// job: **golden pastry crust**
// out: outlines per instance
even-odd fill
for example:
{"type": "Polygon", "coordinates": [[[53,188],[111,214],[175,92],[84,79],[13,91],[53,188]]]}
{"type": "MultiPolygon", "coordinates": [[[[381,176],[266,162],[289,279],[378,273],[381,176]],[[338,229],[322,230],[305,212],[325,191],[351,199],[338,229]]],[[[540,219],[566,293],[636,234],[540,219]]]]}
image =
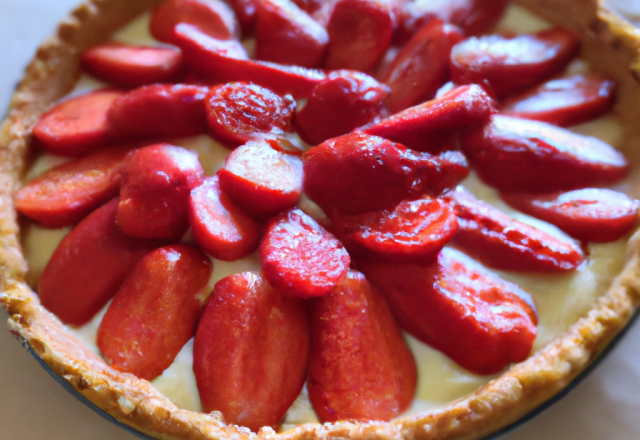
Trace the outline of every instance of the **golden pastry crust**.
{"type": "MultiPolygon", "coordinates": [[[[10,315],[9,328],[14,335],[34,350],[53,370],[93,403],[122,422],[148,435],[162,439],[239,439],[256,437],[304,440],[338,438],[365,439],[379,438],[432,439],[476,439],[500,429],[515,421],[558,393],[592,362],[628,322],[640,304],[640,232],[629,241],[627,262],[623,271],[587,315],[571,327],[569,331],[530,357],[471,394],[439,409],[389,422],[318,424],[305,424],[281,434],[265,427],[256,435],[243,428],[225,425],[219,415],[197,413],[178,408],[148,383],[131,375],[114,371],[75,338],[59,320],[41,307],[37,297],[24,281],[26,265],[19,243],[17,218],[12,199],[28,159],[27,147],[31,129],[42,113],[53,103],[71,90],[79,74],[78,58],[81,51],[104,40],[114,31],[160,0],[94,0],[74,10],[69,19],[61,24],[57,34],[44,43],[29,66],[12,100],[10,111],[0,133],[0,299],[10,315]]],[[[551,21],[574,29],[583,36],[583,55],[597,70],[619,81],[620,99],[615,109],[626,128],[626,136],[622,148],[633,165],[640,166],[640,129],[634,121],[640,113],[640,32],[594,0],[521,0],[517,1],[551,21]]]]}

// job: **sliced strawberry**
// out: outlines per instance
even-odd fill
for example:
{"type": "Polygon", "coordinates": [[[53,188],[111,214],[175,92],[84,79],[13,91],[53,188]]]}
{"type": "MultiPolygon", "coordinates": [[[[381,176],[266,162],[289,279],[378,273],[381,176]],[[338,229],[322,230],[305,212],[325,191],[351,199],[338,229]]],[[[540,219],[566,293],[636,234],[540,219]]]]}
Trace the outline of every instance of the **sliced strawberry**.
{"type": "Polygon", "coordinates": [[[205,100],[208,127],[213,136],[229,147],[234,148],[251,140],[257,140],[265,138],[274,138],[291,131],[291,121],[295,107],[295,103],[290,95],[282,97],[263,87],[253,84],[241,82],[234,82],[212,88],[205,100]]]}
{"type": "Polygon", "coordinates": [[[187,24],[181,24],[175,27],[176,43],[184,52],[185,61],[190,68],[204,76],[211,83],[216,84],[234,81],[245,81],[260,85],[269,89],[280,95],[292,94],[295,99],[300,99],[309,95],[316,84],[326,77],[325,73],[319,70],[305,68],[297,66],[286,66],[268,62],[259,62],[248,60],[239,43],[232,45],[227,42],[216,40],[200,32],[195,28],[187,24]]]}
{"type": "Polygon", "coordinates": [[[283,64],[296,65],[306,67],[320,67],[326,54],[329,38],[326,29],[316,22],[293,2],[289,0],[262,0],[259,4],[255,31],[256,39],[256,59],[270,61],[283,64]]]}
{"type": "Polygon", "coordinates": [[[435,97],[437,91],[449,78],[449,61],[452,47],[464,39],[464,35],[459,28],[445,23],[440,20],[434,20],[423,28],[411,38],[397,55],[385,76],[380,79],[391,87],[391,93],[387,102],[387,106],[392,114],[435,97]]]}
{"type": "Polygon", "coordinates": [[[227,0],[228,4],[232,7],[240,24],[242,30],[242,34],[246,36],[252,33],[254,29],[258,6],[259,0],[227,0]]]}
{"type": "Polygon", "coordinates": [[[16,193],[15,200],[17,210],[27,216],[50,228],[58,228],[75,224],[96,208],[107,202],[118,194],[121,178],[121,166],[125,156],[129,150],[129,146],[121,146],[98,152],[83,158],[57,166],[31,182],[16,193]]]}
{"type": "Polygon", "coordinates": [[[193,368],[204,412],[220,411],[226,423],[246,426],[256,432],[263,426],[276,426],[299,394],[304,384],[309,353],[309,341],[308,320],[303,305],[299,300],[283,297],[260,276],[249,272],[245,272],[227,277],[217,283],[203,312],[194,341],[194,357],[193,368]]]}
{"type": "Polygon", "coordinates": [[[198,245],[208,254],[217,259],[228,261],[234,261],[248,255],[257,249],[259,243],[261,229],[260,225],[247,214],[224,193],[220,189],[217,176],[203,180],[202,184],[191,191],[189,203],[189,222],[193,236],[198,245]]]}
{"type": "Polygon", "coordinates": [[[260,249],[264,277],[276,288],[285,295],[305,298],[322,296],[328,293],[345,278],[351,259],[340,242],[308,215],[297,208],[281,214],[270,221],[260,249]]]}
{"type": "Polygon", "coordinates": [[[221,189],[250,214],[260,217],[267,217],[297,204],[302,192],[302,163],[299,156],[282,153],[271,147],[267,141],[258,142],[249,142],[233,151],[227,158],[218,173],[221,189]]]}
{"type": "Polygon", "coordinates": [[[40,279],[38,293],[42,305],[58,317],[63,323],[75,326],[81,326],[87,323],[116,293],[123,281],[139,260],[160,244],[156,241],[136,239],[123,234],[116,224],[116,216],[119,200],[114,199],[96,210],[77,225],[61,242],[53,254],[40,279]]]}
{"type": "Polygon", "coordinates": [[[135,89],[121,96],[111,104],[107,117],[110,135],[120,139],[131,139],[165,137],[182,137],[196,135],[206,132],[206,114],[204,100],[209,91],[209,87],[183,84],[172,85],[162,84],[154,84],[135,89]]]}
{"type": "Polygon", "coordinates": [[[346,69],[366,71],[374,67],[390,45],[395,19],[391,0],[338,0],[333,8],[327,27],[329,38],[329,47],[325,67],[329,69],[346,69]]]}
{"type": "Polygon", "coordinates": [[[495,111],[493,100],[477,85],[467,85],[458,87],[444,94],[440,97],[410,108],[391,116],[364,130],[368,134],[379,136],[402,144],[412,149],[420,151],[438,152],[450,145],[449,140],[451,135],[463,129],[469,129],[487,122],[495,111]]]}
{"type": "Polygon", "coordinates": [[[504,191],[545,192],[576,188],[593,185],[598,182],[614,182],[625,176],[628,170],[628,164],[623,155],[608,144],[593,137],[586,137],[556,126],[536,121],[498,115],[494,115],[489,124],[461,137],[461,147],[471,164],[486,183],[504,191]]]}
{"type": "Polygon", "coordinates": [[[612,81],[593,76],[574,75],[567,77],[555,79],[543,84],[523,95],[515,96],[505,101],[501,107],[501,112],[511,116],[533,119],[562,126],[570,126],[591,120],[601,116],[611,109],[615,96],[616,84],[612,81]]]}
{"type": "Polygon", "coordinates": [[[33,128],[33,134],[37,142],[48,151],[58,155],[76,157],[86,155],[106,146],[112,139],[109,134],[107,119],[107,113],[113,102],[125,92],[111,89],[102,89],[77,97],[69,99],[58,104],[43,115],[33,128]]]}
{"type": "Polygon", "coordinates": [[[451,55],[451,72],[453,81],[458,84],[477,83],[486,83],[496,95],[500,97],[534,86],[550,78],[561,71],[578,54],[580,46],[579,36],[571,31],[561,28],[556,28],[529,35],[522,35],[511,38],[495,35],[469,38],[453,47],[451,55]]]}
{"type": "Polygon", "coordinates": [[[448,241],[452,239],[458,228],[456,216],[448,202],[442,199],[426,197],[422,199],[411,201],[403,201],[392,209],[372,211],[356,215],[332,215],[332,222],[337,234],[352,254],[356,253],[392,261],[425,262],[431,261],[448,241]]]}
{"type": "Polygon", "coordinates": [[[166,144],[157,144],[130,152],[125,159],[122,168],[122,180],[117,220],[119,226],[126,234],[136,237],[175,240],[181,238],[188,228],[188,203],[191,190],[202,183],[204,173],[196,154],[183,148],[166,144]]]}
{"type": "Polygon", "coordinates": [[[182,55],[179,49],[171,47],[129,46],[117,42],[110,42],[89,48],[82,53],[81,60],[81,65],[84,70],[95,77],[104,81],[123,86],[138,86],[161,82],[169,82],[176,79],[183,70],[182,55]]]}
{"type": "Polygon", "coordinates": [[[233,11],[226,2],[218,0],[165,0],[153,11],[150,22],[150,33],[159,41],[175,44],[173,29],[178,23],[187,23],[195,27],[200,31],[214,38],[223,40],[230,39],[237,39],[239,35],[239,26],[233,11]]]}
{"type": "Polygon", "coordinates": [[[312,93],[307,102],[296,114],[295,121],[298,132],[304,141],[312,145],[317,145],[327,139],[345,134],[357,128],[370,122],[382,112],[384,100],[388,94],[388,88],[364,73],[354,71],[343,70],[332,72],[314,88],[312,93]]]}
{"type": "Polygon", "coordinates": [[[327,213],[358,214],[369,211],[391,208],[406,199],[413,199],[423,196],[425,193],[436,196],[453,187],[468,174],[466,162],[463,155],[458,152],[445,152],[438,156],[408,150],[401,145],[384,139],[359,132],[350,134],[329,140],[309,150],[303,158],[304,168],[304,192],[327,213]]]}
{"type": "Polygon", "coordinates": [[[209,279],[212,272],[212,263],[203,252],[196,248],[180,244],[175,244],[157,249],[148,254],[138,263],[119,289],[102,320],[97,332],[97,344],[107,363],[117,370],[128,372],[147,380],[153,380],[169,367],[180,350],[195,334],[197,324],[203,304],[209,279]]]}
{"type": "Polygon", "coordinates": [[[450,194],[455,213],[458,217],[459,229],[454,239],[454,243],[470,255],[491,267],[504,270],[525,271],[541,271],[546,272],[575,270],[584,260],[584,256],[579,247],[569,241],[564,241],[543,231],[513,219],[485,202],[479,200],[461,188],[450,194]]]}
{"type": "Polygon", "coordinates": [[[507,5],[507,0],[410,0],[404,2],[401,7],[399,21],[399,27],[394,38],[400,43],[406,41],[423,27],[435,19],[439,19],[463,29],[466,35],[477,35],[488,30],[502,17],[507,5]]]}
{"type": "Polygon", "coordinates": [[[327,1],[328,0],[293,0],[294,3],[302,10],[308,13],[308,14],[312,14],[320,10],[327,1]]]}
{"type": "Polygon", "coordinates": [[[639,202],[630,198],[624,194],[613,190],[596,188],[587,188],[568,192],[536,195],[517,193],[502,193],[502,198],[510,205],[523,212],[553,224],[572,236],[581,240],[596,242],[605,242],[614,241],[629,233],[637,224],[638,218],[639,202]]]}
{"type": "Polygon", "coordinates": [[[331,294],[318,299],[312,303],[310,322],[311,334],[311,345],[307,385],[311,402],[318,417],[322,423],[348,419],[359,421],[382,420],[387,421],[397,416],[409,406],[415,393],[417,381],[416,363],[382,296],[365,278],[361,273],[349,271],[347,278],[331,294]]]}
{"type": "Polygon", "coordinates": [[[441,351],[463,367],[477,374],[497,374],[511,363],[523,361],[529,356],[536,336],[537,314],[532,298],[516,285],[501,279],[489,273],[477,263],[461,253],[445,247],[439,255],[436,263],[428,266],[368,260],[358,264],[367,277],[383,294],[401,327],[422,341],[441,351]]]}

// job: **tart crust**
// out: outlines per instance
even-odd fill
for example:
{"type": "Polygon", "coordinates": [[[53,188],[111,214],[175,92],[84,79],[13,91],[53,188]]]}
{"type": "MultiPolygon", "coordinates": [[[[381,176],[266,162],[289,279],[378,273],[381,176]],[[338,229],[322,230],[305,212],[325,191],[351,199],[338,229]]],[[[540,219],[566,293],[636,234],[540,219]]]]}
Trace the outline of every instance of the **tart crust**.
{"type": "MultiPolygon", "coordinates": [[[[10,315],[8,323],[10,330],[25,346],[29,346],[47,365],[93,403],[123,423],[148,435],[161,439],[239,439],[254,437],[304,440],[338,438],[364,439],[477,439],[513,423],[561,391],[597,357],[629,321],[640,304],[640,231],[633,236],[628,245],[627,262],[622,272],[589,312],[560,337],[473,393],[439,409],[385,423],[377,422],[364,423],[306,424],[280,434],[268,427],[255,434],[244,428],[226,425],[219,414],[203,414],[180,409],[144,380],[113,370],[75,338],[60,321],[41,306],[36,295],[24,281],[27,267],[19,245],[19,227],[12,197],[20,185],[19,179],[29,160],[27,148],[31,129],[42,113],[56,101],[71,91],[79,74],[79,54],[85,49],[106,39],[113,32],[161,0],[94,0],[77,8],[59,27],[57,34],[45,41],[28,67],[12,101],[8,116],[0,131],[0,299],[10,315]]],[[[626,137],[621,148],[635,168],[640,166],[640,127],[634,121],[640,113],[640,32],[596,0],[517,0],[535,13],[555,23],[569,27],[580,33],[583,39],[583,56],[601,73],[616,79],[619,84],[619,99],[615,109],[626,130],[626,137]]]]}

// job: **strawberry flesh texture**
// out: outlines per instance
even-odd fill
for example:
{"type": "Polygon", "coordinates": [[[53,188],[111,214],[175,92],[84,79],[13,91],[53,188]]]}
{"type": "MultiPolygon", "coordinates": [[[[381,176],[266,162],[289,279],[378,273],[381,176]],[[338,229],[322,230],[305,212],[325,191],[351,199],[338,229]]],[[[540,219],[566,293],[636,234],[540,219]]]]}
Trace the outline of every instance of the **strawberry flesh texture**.
{"type": "Polygon", "coordinates": [[[409,406],[416,390],[417,376],[416,364],[382,296],[365,278],[361,273],[350,271],[346,279],[331,294],[315,300],[311,306],[310,324],[311,346],[307,384],[310,400],[318,417],[322,423],[348,419],[360,421],[379,420],[387,421],[397,416],[409,406]]]}
{"type": "Polygon", "coordinates": [[[209,91],[208,87],[184,84],[169,85],[165,84],[154,84],[135,89],[121,96],[112,103],[107,116],[110,134],[116,138],[124,140],[146,138],[171,137],[184,137],[206,133],[206,114],[204,100],[209,91]]]}
{"type": "Polygon", "coordinates": [[[232,8],[224,2],[219,0],[165,0],[153,11],[149,26],[152,36],[158,40],[166,43],[177,44],[173,32],[175,26],[181,23],[186,23],[195,27],[201,32],[219,40],[237,39],[239,35],[239,26],[232,8]]]}
{"type": "Polygon", "coordinates": [[[89,154],[108,145],[112,141],[107,120],[107,113],[113,102],[122,96],[125,92],[112,89],[102,89],[61,102],[43,115],[33,128],[33,135],[38,145],[52,153],[64,156],[79,157],[89,154]]]}
{"type": "Polygon", "coordinates": [[[173,29],[177,39],[176,43],[182,50],[187,64],[191,69],[204,77],[208,82],[216,84],[234,81],[240,81],[251,82],[267,88],[282,96],[290,93],[296,99],[301,99],[309,95],[316,84],[326,77],[325,73],[319,70],[305,68],[297,66],[287,66],[269,62],[248,60],[243,48],[239,43],[235,42],[233,44],[212,38],[198,31],[198,29],[187,24],[179,24],[173,29]]]}
{"type": "Polygon", "coordinates": [[[459,189],[450,195],[460,228],[454,239],[454,244],[490,267],[503,270],[553,272],[575,270],[584,260],[584,256],[579,247],[568,241],[564,241],[543,231],[513,219],[485,202],[478,200],[465,190],[459,189]]]}
{"type": "Polygon", "coordinates": [[[208,127],[211,134],[225,145],[233,148],[252,140],[256,140],[264,138],[275,138],[291,131],[291,121],[295,107],[295,103],[289,94],[283,98],[268,89],[254,84],[238,82],[213,87],[205,100],[208,127]]]}
{"type": "Polygon", "coordinates": [[[204,173],[196,154],[183,148],[166,144],[157,144],[133,151],[127,155],[122,166],[122,180],[117,220],[120,228],[127,234],[135,237],[174,240],[181,238],[188,228],[188,201],[191,190],[203,182],[204,173]]]}
{"type": "Polygon", "coordinates": [[[501,190],[539,193],[578,188],[592,185],[602,182],[614,182],[624,177],[628,171],[628,163],[622,154],[609,145],[595,138],[579,135],[559,127],[541,122],[499,115],[494,115],[490,123],[484,127],[463,135],[461,139],[461,147],[472,166],[486,183],[501,190]]]}
{"type": "Polygon", "coordinates": [[[464,29],[465,35],[476,35],[484,32],[491,28],[502,17],[507,5],[507,0],[405,0],[401,2],[399,16],[399,25],[393,40],[401,43],[405,42],[429,23],[437,19],[464,29]]]}
{"type": "Polygon", "coordinates": [[[610,110],[614,101],[616,89],[615,82],[593,76],[574,75],[567,77],[555,79],[543,84],[523,95],[515,96],[505,101],[501,106],[501,113],[511,116],[537,120],[563,126],[569,126],[579,124],[600,117],[610,110]]]}
{"type": "Polygon", "coordinates": [[[169,82],[175,80],[182,72],[183,64],[180,50],[170,47],[130,46],[115,42],[111,42],[89,48],[82,53],[81,60],[81,65],[84,70],[98,79],[122,86],[139,86],[161,82],[169,82]]]}
{"type": "Polygon", "coordinates": [[[17,210],[28,217],[49,228],[58,228],[74,225],[92,211],[118,195],[121,179],[121,165],[129,149],[126,145],[97,152],[85,157],[57,166],[31,182],[16,193],[15,200],[17,210]]]}
{"type": "Polygon", "coordinates": [[[357,215],[334,215],[331,220],[337,235],[351,253],[393,261],[428,262],[432,261],[445,244],[450,241],[458,230],[458,224],[455,213],[446,200],[427,197],[412,201],[403,201],[392,209],[368,212],[357,215]]]}
{"type": "Polygon", "coordinates": [[[387,106],[390,112],[394,113],[433,98],[437,90],[449,79],[449,61],[452,47],[464,39],[464,35],[460,29],[449,24],[445,24],[440,20],[434,20],[424,27],[409,40],[396,56],[385,76],[381,78],[382,82],[388,84],[391,88],[391,93],[387,102],[387,106]]]}
{"type": "Polygon", "coordinates": [[[389,117],[363,130],[368,134],[382,137],[402,144],[411,149],[436,153],[451,146],[450,137],[462,129],[469,129],[486,123],[496,111],[492,100],[479,85],[466,85],[457,87],[437,98],[407,109],[389,117]]]}
{"type": "Polygon", "coordinates": [[[516,193],[501,193],[502,197],[508,204],[521,211],[555,225],[571,236],[581,240],[595,242],[608,242],[617,240],[630,232],[638,224],[638,215],[639,203],[622,193],[608,189],[592,188],[587,188],[572,191],[540,195],[516,193]]]}
{"type": "Polygon", "coordinates": [[[311,145],[317,145],[327,139],[345,134],[370,122],[382,112],[384,105],[384,100],[388,94],[388,88],[367,75],[356,71],[341,70],[329,73],[326,79],[319,83],[313,90],[305,105],[296,113],[295,124],[300,137],[311,145]]]}
{"type": "Polygon", "coordinates": [[[309,353],[309,341],[308,320],[303,304],[297,299],[283,297],[259,275],[248,272],[227,276],[217,283],[203,312],[194,341],[194,357],[193,368],[204,412],[219,411],[223,414],[225,422],[245,426],[256,432],[263,426],[276,427],[300,392],[304,383],[309,353]]]}
{"type": "Polygon", "coordinates": [[[532,298],[517,286],[489,273],[477,263],[461,253],[445,247],[439,255],[436,262],[429,266],[369,260],[358,262],[360,268],[371,282],[384,296],[400,327],[425,343],[442,352],[463,367],[477,374],[485,375],[498,373],[511,363],[523,361],[529,356],[536,336],[537,314],[532,298]]]}
{"type": "Polygon", "coordinates": [[[530,35],[522,35],[511,38],[495,35],[469,38],[453,47],[451,54],[451,70],[452,80],[458,84],[466,84],[470,83],[485,84],[498,98],[536,85],[561,72],[570,61],[577,56],[580,46],[580,38],[571,31],[561,28],[555,28],[530,35]]]}
{"type": "Polygon", "coordinates": [[[97,344],[107,363],[117,370],[131,373],[142,379],[153,380],[169,367],[180,350],[195,334],[197,324],[204,301],[201,295],[206,288],[212,272],[212,264],[203,252],[196,248],[180,244],[174,244],[157,249],[148,254],[138,263],[119,289],[102,320],[97,333],[97,344]]]}
{"type": "Polygon", "coordinates": [[[259,244],[261,228],[259,224],[230,199],[228,195],[221,191],[217,176],[203,180],[202,184],[191,191],[189,202],[189,223],[196,243],[208,254],[217,259],[228,261],[233,261],[247,256],[256,250],[259,244]]]}
{"type": "Polygon", "coordinates": [[[357,70],[365,72],[374,67],[390,45],[395,21],[395,17],[391,0],[338,0],[334,6],[327,27],[329,38],[328,53],[325,62],[325,69],[346,69],[357,70]]]}
{"type": "Polygon", "coordinates": [[[217,173],[220,180],[220,187],[240,206],[252,215],[260,217],[267,217],[294,206],[298,203],[302,192],[303,170],[300,157],[292,154],[285,154],[273,148],[270,144],[278,141],[264,141],[249,142],[233,151],[227,158],[223,167],[217,173]]]}
{"type": "Polygon", "coordinates": [[[304,192],[327,213],[358,214],[371,211],[391,208],[406,199],[416,199],[426,194],[437,196],[446,190],[454,187],[469,173],[464,155],[458,152],[446,152],[436,156],[426,153],[415,152],[400,145],[384,139],[358,132],[328,140],[306,152],[303,158],[304,168],[304,192]]]}
{"type": "Polygon", "coordinates": [[[307,298],[326,295],[345,278],[350,262],[350,257],[340,242],[308,215],[297,208],[280,214],[269,222],[260,250],[264,277],[281,293],[288,296],[307,298]]]}
{"type": "Polygon", "coordinates": [[[313,68],[321,66],[327,51],[329,38],[326,29],[316,22],[305,12],[294,3],[289,0],[262,0],[259,4],[255,31],[256,41],[256,59],[270,61],[281,64],[294,65],[313,68]]]}
{"type": "Polygon", "coordinates": [[[99,208],[79,223],[61,242],[53,254],[40,279],[38,293],[42,305],[66,324],[76,326],[84,325],[115,295],[120,286],[137,262],[160,244],[156,241],[136,239],[126,235],[116,226],[116,216],[119,200],[116,198],[99,208]]]}

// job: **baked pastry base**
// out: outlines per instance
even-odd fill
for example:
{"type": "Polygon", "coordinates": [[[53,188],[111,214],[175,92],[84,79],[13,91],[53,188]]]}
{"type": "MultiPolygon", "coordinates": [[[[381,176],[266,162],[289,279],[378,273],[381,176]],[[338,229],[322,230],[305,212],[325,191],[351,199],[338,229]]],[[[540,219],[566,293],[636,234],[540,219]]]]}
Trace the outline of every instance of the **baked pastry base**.
{"type": "MultiPolygon", "coordinates": [[[[19,251],[15,213],[12,207],[11,196],[19,184],[18,177],[28,160],[26,147],[30,129],[42,112],[53,102],[72,88],[78,73],[77,58],[80,50],[92,45],[154,2],[113,0],[96,2],[78,9],[69,23],[63,23],[57,36],[45,43],[28,69],[13,102],[10,115],[0,134],[0,221],[0,264],[1,288],[0,299],[11,316],[9,322],[10,330],[34,351],[58,375],[65,378],[80,393],[121,421],[151,435],[161,438],[215,438],[251,435],[243,429],[225,427],[219,417],[194,413],[178,409],[146,382],[111,370],[99,358],[75,342],[74,338],[57,320],[39,306],[37,298],[23,281],[26,265],[19,251]]],[[[343,437],[478,438],[518,419],[570,383],[595,357],[625,325],[638,305],[639,240],[634,236],[629,247],[629,261],[623,273],[591,312],[564,336],[506,374],[467,397],[439,410],[389,423],[318,425],[304,425],[279,436],[289,438],[343,437]]],[[[637,62],[631,71],[628,67],[636,58],[637,37],[635,29],[628,27],[604,10],[590,9],[584,2],[557,1],[523,2],[533,4],[535,12],[554,21],[559,16],[571,18],[565,23],[582,32],[585,39],[585,57],[621,83],[621,99],[617,109],[625,125],[634,126],[633,115],[639,115],[640,90],[630,72],[639,71],[637,62]]],[[[630,129],[624,146],[625,152],[633,163],[637,163],[638,128],[630,129]]],[[[274,438],[275,432],[264,428],[257,436],[274,438]]]]}

